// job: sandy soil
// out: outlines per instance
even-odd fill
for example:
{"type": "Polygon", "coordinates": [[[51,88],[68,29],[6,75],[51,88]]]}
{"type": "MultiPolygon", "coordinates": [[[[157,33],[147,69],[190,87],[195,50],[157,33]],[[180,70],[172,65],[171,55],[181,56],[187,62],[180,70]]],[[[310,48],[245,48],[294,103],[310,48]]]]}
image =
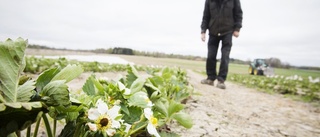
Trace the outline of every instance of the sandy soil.
{"type": "Polygon", "coordinates": [[[200,75],[191,71],[188,71],[190,82],[201,95],[193,96],[192,99],[187,102],[187,107],[186,111],[193,117],[194,122],[194,126],[188,130],[181,128],[177,128],[176,124],[172,124],[171,126],[173,130],[182,136],[195,137],[229,136],[257,136],[261,137],[268,136],[313,137],[320,136],[320,109],[309,104],[295,101],[291,99],[283,97],[279,95],[272,95],[256,91],[230,82],[226,82],[227,90],[222,90],[212,86],[199,84],[203,76],[200,75]]]}

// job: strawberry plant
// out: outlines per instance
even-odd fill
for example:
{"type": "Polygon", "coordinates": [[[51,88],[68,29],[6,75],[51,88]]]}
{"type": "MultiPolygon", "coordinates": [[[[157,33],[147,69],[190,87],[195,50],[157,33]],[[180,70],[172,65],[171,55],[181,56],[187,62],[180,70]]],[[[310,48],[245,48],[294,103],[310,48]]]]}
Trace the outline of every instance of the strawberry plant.
{"type": "MultiPolygon", "coordinates": [[[[175,77],[186,73],[181,73],[180,70],[165,68],[160,72],[151,74],[146,78],[141,76],[133,66],[128,66],[126,77],[122,78],[117,81],[108,81],[99,79],[94,76],[89,77],[83,87],[83,94],[73,95],[73,97],[83,104],[86,104],[87,109],[74,120],[76,121],[69,121],[74,125],[64,129],[69,132],[71,128],[75,130],[73,136],[136,136],[147,133],[151,135],[158,136],[162,134],[171,135],[175,134],[168,131],[159,129],[166,129],[167,124],[174,120],[187,129],[192,127],[192,121],[189,115],[183,112],[184,105],[180,101],[190,96],[193,90],[192,87],[185,84],[184,77],[182,80],[175,77]],[[94,113],[100,116],[100,118],[91,118],[91,113],[94,113]],[[108,126],[109,122],[113,124],[115,120],[117,127],[108,126]],[[103,115],[116,115],[116,117],[109,117],[103,115]],[[99,113],[104,109],[100,105],[105,106],[103,113],[99,113]],[[102,121],[108,121],[107,123],[101,124],[102,121]],[[107,114],[110,110],[114,114],[107,114]],[[113,112],[115,108],[117,112],[113,112]]],[[[62,134],[67,134],[66,132],[62,132],[62,134]]]]}
{"type": "MultiPolygon", "coordinates": [[[[119,64],[112,64],[96,62],[80,62],[73,60],[66,60],[68,59],[62,57],[58,59],[53,59],[41,57],[31,56],[27,57],[26,58],[26,68],[25,66],[24,72],[29,73],[38,74],[44,71],[45,70],[58,67],[64,68],[65,67],[69,64],[75,64],[81,66],[84,70],[86,72],[113,72],[126,71],[127,67],[127,65],[119,64]]],[[[139,71],[151,71],[149,72],[155,71],[159,71],[161,68],[150,67],[140,66],[135,65],[135,68],[139,71]]]]}
{"type": "Polygon", "coordinates": [[[245,85],[249,87],[253,87],[268,92],[273,92],[287,95],[291,95],[300,97],[306,101],[320,101],[320,85],[319,78],[313,79],[314,78],[310,77],[307,79],[301,77],[296,75],[292,76],[271,76],[265,77],[255,76],[236,74],[231,74],[229,78],[232,81],[234,81],[245,85]]]}
{"type": "Polygon", "coordinates": [[[176,120],[182,127],[191,128],[193,122],[189,115],[183,111],[184,106],[181,102],[191,96],[193,89],[188,83],[185,71],[175,68],[152,68],[129,65],[107,65],[96,62],[92,63],[70,62],[64,59],[55,60],[34,58],[27,58],[27,64],[25,61],[25,50],[28,42],[20,38],[15,41],[9,40],[0,43],[0,62],[2,63],[0,67],[0,136],[18,136],[21,130],[27,129],[27,136],[37,136],[38,131],[40,124],[40,120],[43,119],[48,137],[52,137],[56,136],[56,128],[58,120],[64,120],[65,125],[59,136],[66,137],[110,136],[124,137],[135,136],[178,136],[174,133],[171,133],[166,124],[176,120]],[[127,75],[116,81],[108,81],[104,79],[98,79],[93,75],[86,80],[81,93],[77,94],[72,94],[68,89],[67,83],[80,75],[83,71],[82,67],[89,66],[87,71],[127,71],[127,75]],[[40,73],[39,77],[35,80],[23,75],[23,70],[34,73],[40,73]],[[137,69],[149,72],[146,74],[140,75],[137,69]],[[34,132],[31,131],[31,125],[36,122],[34,132]],[[54,121],[51,127],[48,116],[54,121]]]}
{"type": "Polygon", "coordinates": [[[60,108],[66,109],[72,105],[69,99],[69,92],[66,83],[73,79],[82,73],[82,68],[74,65],[67,66],[63,69],[57,68],[48,70],[42,73],[37,80],[32,80],[32,79],[22,75],[25,65],[25,50],[28,42],[20,38],[15,41],[9,40],[0,43],[0,56],[1,54],[0,63],[1,61],[0,71],[0,136],[15,136],[16,133],[27,128],[30,132],[30,125],[35,122],[39,122],[41,118],[43,118],[47,127],[48,136],[53,136],[46,114],[52,110],[60,108]]]}

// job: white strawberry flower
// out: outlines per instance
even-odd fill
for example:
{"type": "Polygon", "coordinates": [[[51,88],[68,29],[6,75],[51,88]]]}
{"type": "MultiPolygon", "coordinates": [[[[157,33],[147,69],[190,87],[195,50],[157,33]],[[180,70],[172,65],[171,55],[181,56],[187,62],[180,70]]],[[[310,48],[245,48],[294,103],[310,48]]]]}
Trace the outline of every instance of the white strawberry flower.
{"type": "Polygon", "coordinates": [[[156,137],[160,137],[160,136],[157,130],[156,129],[156,128],[158,124],[158,119],[153,116],[153,112],[152,112],[151,108],[145,108],[144,110],[144,114],[146,118],[147,118],[149,122],[148,121],[147,129],[148,133],[155,136],[156,137]]]}
{"type": "Polygon", "coordinates": [[[128,133],[130,129],[130,128],[133,126],[127,123],[124,123],[124,124],[126,127],[125,132],[128,133]]]}
{"type": "Polygon", "coordinates": [[[107,136],[112,136],[116,133],[116,129],[120,128],[121,125],[120,124],[119,120],[114,119],[120,115],[119,113],[120,107],[118,106],[113,106],[110,110],[108,107],[106,103],[99,99],[96,104],[97,108],[90,108],[88,112],[88,118],[93,121],[95,122],[91,123],[92,122],[87,123],[87,124],[92,131],[98,131],[96,130],[104,131],[109,135],[107,136]]]}
{"type": "Polygon", "coordinates": [[[122,100],[116,100],[114,103],[114,105],[120,105],[121,101],[122,100]]]}
{"type": "Polygon", "coordinates": [[[320,82],[320,78],[319,77],[315,79],[311,82],[314,83],[319,83],[320,82]]]}
{"type": "Polygon", "coordinates": [[[320,78],[318,77],[319,78],[314,78],[314,79],[310,76],[308,77],[309,81],[309,82],[314,83],[319,83],[320,82],[320,78]]]}
{"type": "Polygon", "coordinates": [[[147,107],[152,107],[153,105],[152,101],[149,99],[147,95],[141,95],[141,96],[147,103],[147,107]]]}
{"type": "Polygon", "coordinates": [[[126,91],[122,94],[126,95],[130,95],[131,94],[131,90],[125,87],[125,85],[119,81],[118,82],[118,86],[121,91],[124,90],[126,91]]]}

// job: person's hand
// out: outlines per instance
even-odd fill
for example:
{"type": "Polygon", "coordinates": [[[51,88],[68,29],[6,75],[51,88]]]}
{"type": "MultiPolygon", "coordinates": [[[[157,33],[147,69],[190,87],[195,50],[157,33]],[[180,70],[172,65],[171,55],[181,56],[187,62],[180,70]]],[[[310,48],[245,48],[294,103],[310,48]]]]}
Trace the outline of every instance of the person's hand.
{"type": "Polygon", "coordinates": [[[206,39],[205,34],[206,33],[201,33],[201,39],[204,43],[206,39]]]}
{"type": "Polygon", "coordinates": [[[234,31],[233,34],[234,37],[238,38],[239,36],[239,31],[234,31]]]}

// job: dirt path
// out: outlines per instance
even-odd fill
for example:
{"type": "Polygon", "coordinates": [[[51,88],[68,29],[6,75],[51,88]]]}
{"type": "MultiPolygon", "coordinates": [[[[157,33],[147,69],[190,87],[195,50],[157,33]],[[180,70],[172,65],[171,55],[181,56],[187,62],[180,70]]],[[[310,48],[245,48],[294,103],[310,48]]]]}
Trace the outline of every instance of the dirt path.
{"type": "Polygon", "coordinates": [[[190,78],[190,82],[201,95],[193,96],[192,99],[187,102],[187,111],[193,118],[194,122],[194,126],[188,130],[181,128],[176,128],[175,124],[171,125],[172,129],[184,137],[201,137],[224,136],[257,136],[261,137],[266,136],[284,136],[311,137],[320,136],[320,109],[313,107],[309,104],[295,101],[291,99],[282,97],[278,95],[271,95],[266,93],[262,93],[245,87],[228,82],[226,82],[227,90],[222,90],[212,86],[200,84],[200,80],[204,78],[204,77],[194,72],[189,70],[188,75],[190,78]]]}

